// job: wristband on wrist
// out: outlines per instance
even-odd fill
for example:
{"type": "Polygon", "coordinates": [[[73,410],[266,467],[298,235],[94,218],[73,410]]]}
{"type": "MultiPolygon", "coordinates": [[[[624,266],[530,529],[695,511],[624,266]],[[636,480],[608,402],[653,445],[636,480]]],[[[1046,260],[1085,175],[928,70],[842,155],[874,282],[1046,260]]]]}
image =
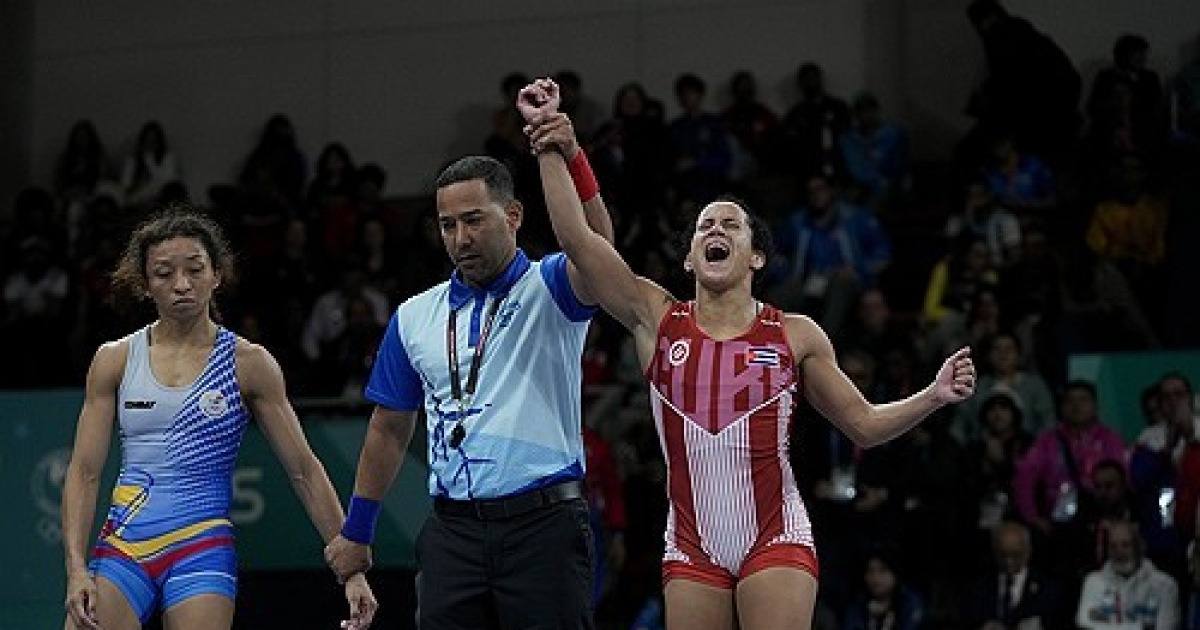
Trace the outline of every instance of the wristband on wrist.
{"type": "Polygon", "coordinates": [[[599,193],[599,186],[584,150],[581,147],[567,163],[568,169],[580,200],[585,203],[595,198],[599,193]]]}
{"type": "Polygon", "coordinates": [[[381,506],[379,501],[355,495],[350,500],[348,512],[341,531],[342,537],[359,544],[370,544],[373,540],[377,519],[381,506]]]}

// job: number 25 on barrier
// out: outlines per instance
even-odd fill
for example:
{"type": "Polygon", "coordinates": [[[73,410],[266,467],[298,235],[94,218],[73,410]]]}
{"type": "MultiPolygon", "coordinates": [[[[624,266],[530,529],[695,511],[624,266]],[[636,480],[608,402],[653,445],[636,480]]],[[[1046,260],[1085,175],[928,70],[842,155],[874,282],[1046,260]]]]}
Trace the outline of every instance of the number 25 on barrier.
{"type": "Polygon", "coordinates": [[[260,520],[265,512],[266,502],[262,492],[256,487],[263,479],[263,470],[258,467],[244,467],[234,470],[232,481],[232,499],[231,518],[234,523],[240,525],[251,524],[260,520]]]}

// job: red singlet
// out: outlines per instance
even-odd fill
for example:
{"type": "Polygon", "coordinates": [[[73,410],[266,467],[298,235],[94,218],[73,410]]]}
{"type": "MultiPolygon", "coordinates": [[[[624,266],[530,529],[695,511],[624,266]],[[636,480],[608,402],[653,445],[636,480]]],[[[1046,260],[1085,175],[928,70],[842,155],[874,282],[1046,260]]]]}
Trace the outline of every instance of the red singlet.
{"type": "Polygon", "coordinates": [[[676,577],[730,589],[739,579],[772,566],[797,567],[817,575],[810,520],[801,500],[788,458],[790,418],[797,386],[797,367],[785,335],[783,312],[765,304],[749,330],[737,338],[717,342],[699,329],[694,319],[694,301],[673,304],[660,323],[656,351],[646,372],[654,417],[667,465],[670,508],[665,535],[664,582],[676,577]]]}

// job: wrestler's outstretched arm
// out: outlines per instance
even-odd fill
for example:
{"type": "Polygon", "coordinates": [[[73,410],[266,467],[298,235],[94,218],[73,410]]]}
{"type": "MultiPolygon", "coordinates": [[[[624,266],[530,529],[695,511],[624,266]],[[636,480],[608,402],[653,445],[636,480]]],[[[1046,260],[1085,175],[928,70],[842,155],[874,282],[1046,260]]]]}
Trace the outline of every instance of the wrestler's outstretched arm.
{"type": "Polygon", "coordinates": [[[788,314],[786,326],[788,337],[801,372],[805,397],[815,409],[840,429],[858,445],[864,447],[881,444],[903,433],[941,407],[964,400],[973,394],[976,374],[969,347],[962,348],[945,359],[934,380],[923,389],[906,398],[882,404],[871,404],[838,366],[833,347],[826,333],[808,316],[788,314]]]}

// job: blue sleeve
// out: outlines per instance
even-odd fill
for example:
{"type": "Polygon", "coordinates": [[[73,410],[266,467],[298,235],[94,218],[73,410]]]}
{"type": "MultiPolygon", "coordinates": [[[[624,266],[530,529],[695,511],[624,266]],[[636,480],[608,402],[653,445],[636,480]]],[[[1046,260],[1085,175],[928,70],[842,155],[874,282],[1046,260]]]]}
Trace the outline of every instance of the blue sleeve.
{"type": "Polygon", "coordinates": [[[790,211],[785,221],[782,221],[774,231],[773,238],[775,251],[790,261],[791,257],[795,254],[795,249],[798,239],[797,235],[801,227],[801,223],[800,214],[802,210],[798,208],[790,211]]]}
{"type": "Polygon", "coordinates": [[[876,183],[877,175],[867,157],[866,152],[856,136],[850,133],[845,133],[840,136],[838,141],[844,163],[853,178],[858,182],[864,185],[873,187],[876,183]]]}
{"type": "Polygon", "coordinates": [[[880,223],[866,211],[861,211],[856,222],[857,226],[856,232],[861,246],[862,260],[858,262],[863,266],[857,271],[873,286],[879,272],[891,259],[891,245],[887,234],[880,223]]]}
{"type": "Polygon", "coordinates": [[[988,188],[997,199],[1005,199],[1008,193],[1006,184],[1002,175],[995,168],[989,168],[984,171],[984,176],[986,180],[988,188]]]}
{"type": "Polygon", "coordinates": [[[423,399],[423,388],[421,379],[412,365],[403,346],[397,310],[392,316],[387,326],[373,365],[371,375],[364,392],[365,398],[383,407],[400,411],[413,411],[421,406],[423,399]]]}
{"type": "Polygon", "coordinates": [[[887,154],[887,176],[894,179],[896,183],[900,183],[909,170],[909,146],[907,134],[903,129],[897,126],[893,128],[893,132],[890,136],[891,140],[887,154]]]}
{"type": "Polygon", "coordinates": [[[703,153],[700,157],[697,165],[699,170],[721,176],[727,176],[732,165],[732,149],[727,138],[727,132],[719,118],[712,116],[707,123],[708,130],[711,140],[703,153]]]}
{"type": "Polygon", "coordinates": [[[788,279],[795,266],[796,246],[798,239],[797,233],[800,229],[801,220],[797,215],[801,210],[793,210],[786,220],[780,223],[774,233],[774,250],[777,255],[770,256],[766,276],[767,284],[776,284],[788,279]]]}
{"type": "Polygon", "coordinates": [[[1040,197],[1047,197],[1055,194],[1055,185],[1053,175],[1048,166],[1040,160],[1036,160],[1034,171],[1035,194],[1040,197]]]}
{"type": "Polygon", "coordinates": [[[870,259],[873,266],[881,266],[887,264],[891,259],[892,255],[890,239],[886,231],[878,220],[872,216],[868,216],[866,227],[867,241],[870,245],[870,259]]]}
{"type": "Polygon", "coordinates": [[[1160,456],[1150,449],[1137,444],[1131,451],[1129,458],[1129,479],[1133,487],[1143,492],[1154,489],[1165,476],[1158,473],[1163,467],[1159,466],[1160,456]]]}
{"type": "Polygon", "coordinates": [[[571,287],[567,271],[567,257],[562,251],[547,256],[540,261],[540,270],[542,277],[554,300],[559,309],[570,321],[581,322],[591,319],[596,311],[596,307],[582,304],[571,287]]]}

